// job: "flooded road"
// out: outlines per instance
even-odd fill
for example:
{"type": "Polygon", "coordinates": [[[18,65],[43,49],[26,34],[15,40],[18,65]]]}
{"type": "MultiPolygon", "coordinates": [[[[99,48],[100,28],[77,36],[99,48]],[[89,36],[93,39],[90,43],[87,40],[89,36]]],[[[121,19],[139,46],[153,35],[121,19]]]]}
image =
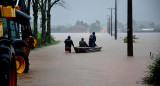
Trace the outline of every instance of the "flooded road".
{"type": "Polygon", "coordinates": [[[148,86],[150,85],[138,84],[137,84],[145,74],[146,68],[148,64],[150,59],[149,54],[151,52],[157,52],[158,49],[160,51],[159,41],[160,43],[160,33],[154,33],[136,34],[136,37],[140,38],[134,44],[134,57],[127,57],[127,44],[123,43],[123,37],[127,34],[118,34],[118,40],[114,40],[114,37],[112,37],[107,34],[102,34],[98,33],[97,36],[97,42],[96,42],[98,46],[102,46],[102,51],[98,52],[90,53],[75,53],[72,47],[72,53],[68,54],[67,55],[64,51],[64,43],[63,41],[68,37],[66,36],[70,35],[76,47],[77,45],[78,47],[79,40],[84,36],[84,40],[88,43],[89,34],[85,33],[79,34],[74,33],[70,34],[66,34],[60,33],[61,34],[54,33],[53,34],[56,39],[61,41],[59,44],[50,46],[36,50],[37,51],[32,51],[30,55],[30,68],[29,73],[25,74],[18,74],[18,86],[148,86]]]}

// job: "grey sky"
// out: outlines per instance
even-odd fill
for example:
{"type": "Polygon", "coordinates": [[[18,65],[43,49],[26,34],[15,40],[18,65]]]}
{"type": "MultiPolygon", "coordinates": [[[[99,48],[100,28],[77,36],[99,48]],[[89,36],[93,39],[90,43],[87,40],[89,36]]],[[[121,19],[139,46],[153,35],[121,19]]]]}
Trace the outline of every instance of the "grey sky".
{"type": "MultiPolygon", "coordinates": [[[[110,15],[110,10],[106,9],[109,8],[114,7],[115,0],[66,0],[66,2],[69,6],[67,7],[71,10],[68,10],[58,6],[55,6],[52,10],[52,25],[65,25],[69,24],[73,25],[78,20],[82,20],[85,22],[89,23],[89,24],[95,21],[95,20],[99,20],[102,24],[105,24],[107,21],[107,15],[110,15]]],[[[156,24],[160,24],[160,0],[133,0],[133,18],[138,21],[152,21],[156,23],[156,24]]],[[[127,0],[117,0],[118,2],[118,21],[123,22],[121,23],[126,23],[127,19],[127,0]]],[[[114,15],[114,12],[113,13],[114,15]]]]}

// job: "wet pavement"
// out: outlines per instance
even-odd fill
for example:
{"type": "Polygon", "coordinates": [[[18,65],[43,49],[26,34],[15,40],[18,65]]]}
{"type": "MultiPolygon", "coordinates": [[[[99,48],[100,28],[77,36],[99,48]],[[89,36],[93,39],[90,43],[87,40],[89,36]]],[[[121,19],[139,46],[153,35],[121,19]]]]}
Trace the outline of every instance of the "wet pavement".
{"type": "Polygon", "coordinates": [[[123,43],[123,37],[127,34],[118,34],[118,40],[114,40],[114,37],[112,37],[107,34],[97,34],[97,45],[102,46],[102,51],[98,52],[90,53],[75,53],[72,48],[72,53],[65,53],[64,50],[64,42],[65,38],[69,35],[71,36],[75,46],[78,46],[79,41],[83,36],[86,42],[88,42],[88,35],[90,35],[86,33],[78,34],[74,33],[70,34],[66,34],[60,33],[62,34],[53,33],[53,34],[56,39],[61,41],[59,44],[50,46],[36,50],[31,52],[30,57],[30,68],[29,73],[25,74],[18,74],[18,86],[150,86],[148,85],[138,83],[145,74],[146,68],[149,63],[150,60],[149,53],[152,52],[156,53],[160,48],[159,43],[160,41],[159,36],[160,38],[160,33],[153,33],[137,34],[135,35],[139,38],[134,45],[134,56],[132,57],[127,57],[127,44],[123,43]]]}

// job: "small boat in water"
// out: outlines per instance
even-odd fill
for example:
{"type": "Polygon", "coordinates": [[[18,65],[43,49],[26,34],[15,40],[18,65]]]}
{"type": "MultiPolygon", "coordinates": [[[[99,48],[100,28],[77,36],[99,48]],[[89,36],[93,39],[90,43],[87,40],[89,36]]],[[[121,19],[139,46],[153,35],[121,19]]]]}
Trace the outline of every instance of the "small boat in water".
{"type": "Polygon", "coordinates": [[[91,52],[101,51],[102,47],[74,47],[75,52],[78,53],[91,52]]]}

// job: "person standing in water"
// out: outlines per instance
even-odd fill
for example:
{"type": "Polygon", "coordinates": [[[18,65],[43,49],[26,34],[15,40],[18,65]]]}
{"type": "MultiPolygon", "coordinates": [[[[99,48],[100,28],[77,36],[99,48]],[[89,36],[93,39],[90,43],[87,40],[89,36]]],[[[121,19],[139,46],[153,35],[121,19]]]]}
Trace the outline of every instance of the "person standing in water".
{"type": "Polygon", "coordinates": [[[67,52],[71,53],[71,45],[74,47],[73,41],[71,40],[71,36],[67,36],[69,37],[64,41],[65,45],[65,52],[67,52]]]}
{"type": "Polygon", "coordinates": [[[93,47],[97,46],[95,42],[96,42],[96,36],[94,31],[90,36],[89,39],[89,47],[93,47]]]}

